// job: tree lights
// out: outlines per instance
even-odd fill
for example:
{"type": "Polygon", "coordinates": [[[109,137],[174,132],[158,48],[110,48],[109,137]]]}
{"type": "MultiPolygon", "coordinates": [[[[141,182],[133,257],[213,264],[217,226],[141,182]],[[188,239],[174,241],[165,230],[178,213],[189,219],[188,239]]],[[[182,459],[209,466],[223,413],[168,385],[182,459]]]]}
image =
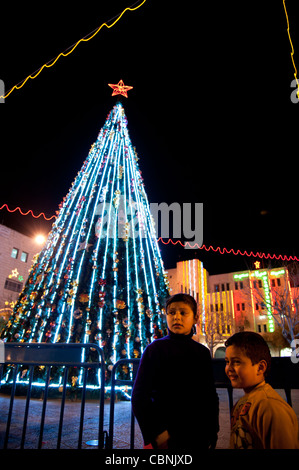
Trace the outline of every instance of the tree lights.
{"type": "Polygon", "coordinates": [[[146,345],[161,334],[164,327],[162,312],[165,298],[169,295],[167,278],[163,265],[136,154],[129,137],[126,117],[122,105],[117,103],[109,115],[68,193],[60,205],[58,214],[44,248],[35,260],[24,288],[15,306],[13,314],[1,336],[6,341],[39,342],[95,342],[104,350],[108,371],[119,358],[140,358],[146,345]]]}

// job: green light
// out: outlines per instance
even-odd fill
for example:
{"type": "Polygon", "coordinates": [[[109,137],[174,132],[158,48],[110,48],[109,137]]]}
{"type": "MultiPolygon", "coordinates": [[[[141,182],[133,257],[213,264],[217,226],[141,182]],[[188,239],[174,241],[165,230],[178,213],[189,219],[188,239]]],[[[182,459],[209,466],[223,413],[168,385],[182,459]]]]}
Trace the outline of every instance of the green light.
{"type": "Polygon", "coordinates": [[[262,277],[263,281],[265,295],[265,299],[267,304],[267,315],[268,319],[269,329],[270,332],[274,332],[275,329],[274,324],[272,313],[271,303],[271,299],[269,286],[267,272],[262,272],[264,273],[259,273],[258,277],[262,277]]]}
{"type": "Polygon", "coordinates": [[[249,273],[241,273],[243,274],[238,274],[234,275],[234,279],[240,279],[247,278],[249,277],[249,273]]]}
{"type": "Polygon", "coordinates": [[[267,272],[265,271],[261,272],[259,271],[255,271],[251,273],[251,277],[252,276],[260,278],[266,276],[267,276],[267,272]]]}
{"type": "Polygon", "coordinates": [[[270,274],[272,276],[281,276],[285,274],[285,270],[283,269],[282,269],[278,271],[271,271],[270,274]]]}

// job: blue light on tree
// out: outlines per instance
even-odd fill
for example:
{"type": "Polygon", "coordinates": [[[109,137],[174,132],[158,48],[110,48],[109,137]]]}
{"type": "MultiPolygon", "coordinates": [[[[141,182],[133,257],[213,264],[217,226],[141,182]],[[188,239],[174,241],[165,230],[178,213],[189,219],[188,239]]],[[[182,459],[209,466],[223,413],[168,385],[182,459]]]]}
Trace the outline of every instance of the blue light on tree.
{"type": "Polygon", "coordinates": [[[117,103],[108,116],[82,167],[62,203],[45,246],[34,262],[27,281],[14,308],[14,312],[1,337],[6,341],[41,342],[94,342],[104,349],[108,372],[119,358],[139,358],[147,344],[164,333],[163,309],[165,298],[169,295],[167,279],[157,242],[154,226],[138,162],[137,154],[131,143],[127,127],[127,120],[121,103],[117,103]]]}

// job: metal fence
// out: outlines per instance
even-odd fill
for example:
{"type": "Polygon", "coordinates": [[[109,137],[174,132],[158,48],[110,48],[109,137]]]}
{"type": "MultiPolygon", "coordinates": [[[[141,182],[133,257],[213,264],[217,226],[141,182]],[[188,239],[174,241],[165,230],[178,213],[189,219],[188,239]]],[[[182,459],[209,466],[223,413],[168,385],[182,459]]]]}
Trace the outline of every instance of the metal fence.
{"type": "MultiPolygon", "coordinates": [[[[107,448],[111,449],[113,448],[114,426],[114,422],[115,400],[117,387],[133,387],[139,365],[140,359],[122,359],[116,362],[112,370],[111,395],[109,429],[109,436],[107,440],[107,448]],[[131,380],[126,380],[118,379],[117,376],[118,369],[124,365],[131,365],[131,380]]],[[[213,359],[212,362],[216,388],[223,388],[227,389],[230,409],[231,411],[233,404],[233,390],[229,380],[225,373],[225,366],[224,359],[213,359]]],[[[134,449],[135,433],[135,418],[131,408],[130,431],[130,449],[134,449]]],[[[197,371],[193,372],[197,374],[197,371]]]]}
{"type": "MultiPolygon", "coordinates": [[[[26,396],[20,446],[23,450],[25,444],[29,410],[32,393],[36,394],[38,388],[42,400],[42,404],[37,448],[42,449],[47,402],[50,390],[53,394],[53,385],[51,381],[51,373],[54,368],[60,368],[60,383],[55,385],[56,393],[61,401],[58,423],[58,432],[56,448],[60,450],[62,435],[65,406],[67,394],[71,386],[68,379],[70,370],[76,371],[76,386],[72,388],[76,390],[76,398],[80,397],[81,402],[78,435],[77,448],[81,449],[83,430],[88,376],[92,370],[94,376],[98,374],[101,385],[105,383],[105,364],[103,352],[96,344],[67,344],[57,343],[53,344],[39,343],[5,343],[5,363],[0,366],[0,386],[2,383],[2,390],[6,388],[10,389],[10,398],[3,443],[3,448],[7,449],[10,436],[11,423],[16,393],[19,394],[18,388],[25,386],[26,396]],[[38,367],[44,368],[42,376],[37,383],[33,380],[38,367]],[[5,374],[7,380],[3,380],[5,374]]],[[[97,390],[99,405],[97,445],[103,449],[105,434],[103,427],[104,419],[104,386],[97,390]]]]}
{"type": "MultiPolygon", "coordinates": [[[[299,364],[293,364],[289,357],[282,358],[274,357],[271,361],[271,369],[266,381],[275,388],[284,390],[288,404],[292,407],[291,389],[299,389],[299,364]]],[[[109,430],[109,436],[107,440],[107,448],[113,449],[114,425],[114,415],[116,391],[116,387],[123,386],[128,386],[133,387],[139,365],[140,359],[122,359],[115,364],[112,371],[111,396],[109,430]],[[125,380],[117,379],[117,372],[118,368],[126,364],[132,366],[131,374],[132,376],[131,380],[125,380]]],[[[228,378],[225,373],[225,359],[212,359],[213,374],[216,388],[220,388],[227,389],[230,412],[233,406],[233,389],[228,378]]],[[[135,431],[135,418],[131,409],[130,436],[130,449],[134,449],[135,431]]]]}
{"type": "MultiPolygon", "coordinates": [[[[80,387],[76,387],[76,398],[81,400],[78,438],[76,448],[82,448],[82,441],[87,390],[87,383],[90,371],[98,371],[100,384],[105,384],[105,364],[103,351],[96,344],[83,344],[5,343],[5,364],[0,365],[0,380],[5,372],[5,368],[10,367],[10,397],[3,442],[3,449],[8,447],[14,401],[20,385],[20,373],[26,366],[26,397],[20,444],[22,450],[25,445],[29,408],[33,390],[36,385],[34,381],[34,371],[37,366],[44,367],[44,383],[39,385],[42,401],[37,449],[43,448],[43,439],[47,402],[51,388],[51,371],[56,367],[63,367],[63,372],[59,390],[61,403],[58,421],[58,433],[56,445],[57,449],[61,448],[63,424],[66,400],[69,396],[68,391],[71,387],[68,381],[69,369],[76,367],[80,373],[80,387]]],[[[99,409],[97,431],[93,444],[101,449],[105,448],[109,449],[113,448],[116,396],[119,389],[127,387],[129,392],[133,386],[139,365],[140,359],[121,359],[113,367],[111,375],[111,388],[108,430],[104,430],[104,412],[105,386],[97,387],[97,397],[99,409]],[[130,380],[119,379],[118,370],[124,366],[128,366],[130,380]]],[[[293,364],[289,358],[272,358],[272,365],[270,374],[267,380],[274,388],[285,390],[287,402],[292,406],[291,389],[299,389],[299,364],[293,364]]],[[[230,410],[233,405],[233,390],[225,373],[225,359],[213,359],[212,362],[216,388],[227,388],[230,410]]],[[[131,409],[130,423],[127,428],[130,433],[130,449],[134,449],[135,435],[135,418],[131,409]]],[[[7,383],[7,379],[2,383],[7,383]]]]}
{"type": "MultiPolygon", "coordinates": [[[[109,435],[107,441],[107,449],[113,449],[114,427],[114,413],[115,409],[116,387],[133,387],[139,365],[140,359],[121,359],[115,363],[112,370],[111,387],[110,407],[109,428],[109,435]],[[124,365],[131,365],[131,379],[129,380],[117,379],[117,372],[119,368],[124,365]]],[[[135,418],[131,407],[130,426],[130,449],[134,449],[135,433],[135,418]]]]}

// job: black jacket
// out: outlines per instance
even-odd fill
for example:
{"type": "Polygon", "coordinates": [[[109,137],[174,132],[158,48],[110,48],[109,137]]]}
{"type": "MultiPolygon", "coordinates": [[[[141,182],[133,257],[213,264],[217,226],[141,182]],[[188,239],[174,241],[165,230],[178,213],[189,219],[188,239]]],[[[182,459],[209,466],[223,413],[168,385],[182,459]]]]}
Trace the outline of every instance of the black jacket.
{"type": "Polygon", "coordinates": [[[193,340],[191,334],[187,336],[174,334],[170,331],[168,336],[155,341],[146,348],[141,359],[132,394],[132,403],[133,411],[138,421],[143,437],[145,445],[150,443],[154,445],[156,436],[167,429],[171,437],[168,448],[200,448],[205,449],[216,443],[218,430],[219,402],[214,383],[211,358],[209,351],[206,347],[193,340]]]}

